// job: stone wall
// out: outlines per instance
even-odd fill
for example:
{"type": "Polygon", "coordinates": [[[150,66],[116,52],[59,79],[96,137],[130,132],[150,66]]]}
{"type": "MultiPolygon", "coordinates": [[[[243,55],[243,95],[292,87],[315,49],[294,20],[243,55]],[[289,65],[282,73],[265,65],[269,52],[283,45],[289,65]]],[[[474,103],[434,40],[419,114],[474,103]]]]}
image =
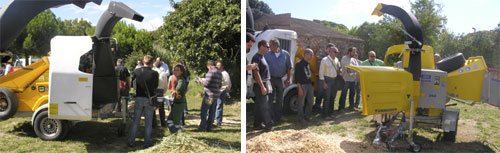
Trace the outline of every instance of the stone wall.
{"type": "Polygon", "coordinates": [[[339,50],[340,54],[336,54],[339,59],[348,52],[348,48],[352,47],[356,47],[358,50],[358,55],[360,59],[366,59],[367,57],[366,53],[364,51],[364,45],[362,41],[357,41],[346,39],[332,38],[316,36],[312,36],[302,35],[298,34],[298,43],[305,48],[310,48],[314,51],[315,55],[319,56],[323,51],[324,53],[327,44],[330,43],[334,43],[339,50]]]}

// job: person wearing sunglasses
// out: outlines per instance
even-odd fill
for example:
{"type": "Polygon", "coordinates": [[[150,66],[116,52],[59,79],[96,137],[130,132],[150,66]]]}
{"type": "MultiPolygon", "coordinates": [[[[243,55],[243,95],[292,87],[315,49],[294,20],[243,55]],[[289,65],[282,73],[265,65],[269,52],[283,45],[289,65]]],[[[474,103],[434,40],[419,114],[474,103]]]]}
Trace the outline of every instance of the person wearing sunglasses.
{"type": "Polygon", "coordinates": [[[376,58],[376,53],[373,51],[369,51],[368,54],[368,59],[367,59],[361,63],[361,66],[383,66],[384,64],[384,62],[383,61],[376,58]]]}

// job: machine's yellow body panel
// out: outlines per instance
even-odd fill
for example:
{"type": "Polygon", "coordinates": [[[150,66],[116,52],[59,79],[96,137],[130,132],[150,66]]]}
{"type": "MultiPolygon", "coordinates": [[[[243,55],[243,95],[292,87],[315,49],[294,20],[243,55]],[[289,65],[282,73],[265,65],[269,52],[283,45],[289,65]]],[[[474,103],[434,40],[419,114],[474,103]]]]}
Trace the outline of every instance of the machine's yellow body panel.
{"type": "Polygon", "coordinates": [[[362,115],[372,115],[379,114],[396,113],[405,110],[409,110],[410,104],[407,95],[412,96],[414,93],[414,87],[411,73],[408,72],[400,68],[382,66],[378,67],[370,66],[346,66],[349,68],[359,72],[361,95],[363,103],[363,111],[362,115]]]}
{"type": "MultiPolygon", "coordinates": [[[[402,51],[403,52],[403,67],[408,67],[408,65],[410,53],[405,51],[404,53],[403,51],[409,47],[404,45],[405,44],[401,44],[399,45],[394,45],[388,48],[388,49],[385,55],[384,61],[384,65],[389,66],[393,66],[391,65],[387,65],[388,60],[388,56],[395,54],[399,55],[402,51]]],[[[421,68],[424,69],[435,69],[434,58],[434,54],[433,49],[431,46],[425,45],[421,48],[426,51],[425,52],[421,52],[421,68]]]]}
{"type": "Polygon", "coordinates": [[[481,97],[481,93],[484,79],[484,73],[486,72],[487,68],[484,58],[481,56],[477,57],[470,57],[466,62],[464,66],[452,72],[448,73],[448,77],[447,96],[453,97],[461,99],[479,102],[481,97]]]}
{"type": "Polygon", "coordinates": [[[31,112],[35,111],[38,107],[48,102],[48,97],[49,67],[49,61],[47,57],[43,57],[41,60],[25,67],[33,70],[28,70],[20,69],[12,72],[5,76],[0,77],[0,87],[5,87],[11,89],[15,93],[18,100],[18,112],[31,112]]]}

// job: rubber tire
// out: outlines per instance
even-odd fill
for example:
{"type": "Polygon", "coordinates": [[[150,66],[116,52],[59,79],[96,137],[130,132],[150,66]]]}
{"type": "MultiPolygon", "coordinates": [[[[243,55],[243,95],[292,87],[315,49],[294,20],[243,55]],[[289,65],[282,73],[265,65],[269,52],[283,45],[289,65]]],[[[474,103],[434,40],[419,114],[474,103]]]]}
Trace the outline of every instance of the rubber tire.
{"type": "Polygon", "coordinates": [[[292,89],[292,90],[288,92],[285,96],[283,106],[284,104],[284,112],[287,114],[296,114],[297,112],[297,103],[298,93],[298,89],[292,89]],[[292,103],[289,102],[293,101],[292,102],[292,103]],[[295,106],[290,106],[293,105],[295,106]]]}
{"type": "Polygon", "coordinates": [[[451,131],[449,132],[444,132],[443,135],[443,139],[441,140],[448,142],[455,142],[456,140],[457,131],[451,131]]]}
{"type": "Polygon", "coordinates": [[[463,54],[461,53],[457,53],[438,61],[440,62],[436,63],[436,67],[440,70],[448,72],[448,73],[456,70],[465,65],[465,58],[463,54]]]}
{"type": "Polygon", "coordinates": [[[17,112],[18,106],[18,101],[17,97],[13,91],[9,89],[4,87],[0,87],[0,94],[1,94],[5,95],[7,104],[8,104],[7,109],[4,111],[0,112],[0,121],[2,120],[6,120],[12,117],[17,112]]]}
{"type": "Polygon", "coordinates": [[[410,151],[413,152],[419,152],[423,149],[422,148],[421,144],[417,143],[414,144],[417,146],[416,148],[410,145],[410,151]]]}
{"type": "Polygon", "coordinates": [[[60,128],[56,129],[55,135],[50,136],[46,135],[44,135],[40,128],[41,121],[46,118],[48,119],[48,111],[46,110],[43,111],[37,114],[34,121],[34,130],[37,136],[43,140],[51,141],[55,140],[59,140],[63,139],[68,132],[69,130],[69,125],[68,121],[63,120],[59,120],[53,119],[54,120],[56,124],[58,124],[60,128]]]}

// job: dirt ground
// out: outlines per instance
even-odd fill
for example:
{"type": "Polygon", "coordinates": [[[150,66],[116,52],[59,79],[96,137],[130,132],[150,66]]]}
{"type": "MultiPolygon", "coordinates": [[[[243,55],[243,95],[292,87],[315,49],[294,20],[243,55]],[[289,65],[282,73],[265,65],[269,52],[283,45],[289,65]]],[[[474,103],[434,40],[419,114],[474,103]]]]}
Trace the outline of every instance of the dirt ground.
{"type": "MultiPolygon", "coordinates": [[[[305,125],[299,124],[295,115],[286,115],[288,122],[275,123],[275,131],[265,133],[261,130],[253,130],[252,126],[253,116],[247,114],[247,152],[269,152],[262,149],[271,146],[276,146],[268,151],[270,152],[368,152],[409,152],[409,146],[405,138],[400,137],[394,142],[395,148],[390,150],[386,147],[385,143],[377,144],[372,143],[376,135],[375,126],[375,122],[369,122],[374,118],[371,116],[364,116],[358,111],[336,112],[334,120],[326,120],[319,117],[319,115],[315,115],[311,121],[305,125]],[[286,137],[286,133],[304,133],[299,139],[295,138],[286,137]],[[330,146],[321,148],[322,150],[313,150],[318,146],[330,146]],[[312,143],[306,140],[317,140],[312,143]]],[[[496,133],[489,133],[482,128],[490,125],[479,126],[474,119],[467,119],[467,114],[460,116],[458,133],[456,138],[456,142],[446,142],[439,140],[442,134],[441,130],[434,128],[415,128],[414,141],[422,145],[422,152],[499,152],[498,147],[494,142],[498,142],[496,133]],[[488,133],[484,140],[482,136],[488,133]]],[[[467,111],[463,111],[460,113],[467,113],[467,111]]],[[[494,124],[499,120],[495,120],[494,124]]]]}

